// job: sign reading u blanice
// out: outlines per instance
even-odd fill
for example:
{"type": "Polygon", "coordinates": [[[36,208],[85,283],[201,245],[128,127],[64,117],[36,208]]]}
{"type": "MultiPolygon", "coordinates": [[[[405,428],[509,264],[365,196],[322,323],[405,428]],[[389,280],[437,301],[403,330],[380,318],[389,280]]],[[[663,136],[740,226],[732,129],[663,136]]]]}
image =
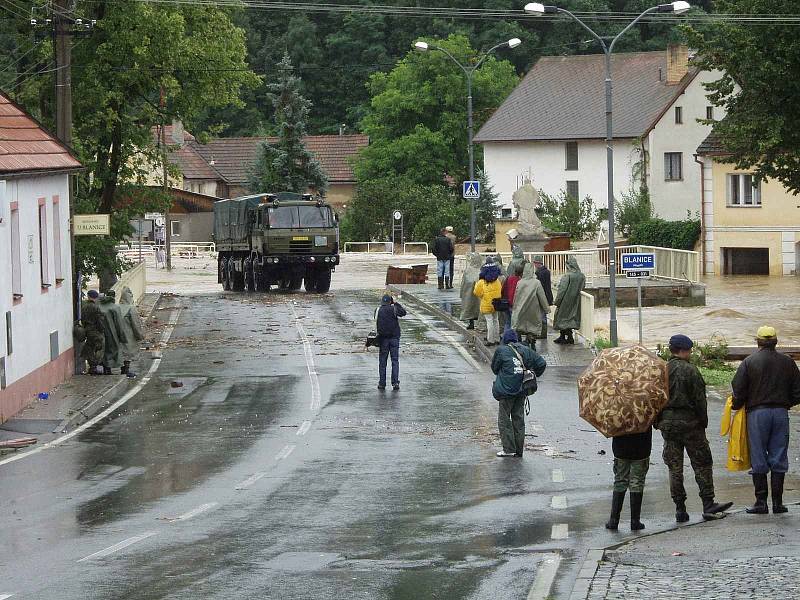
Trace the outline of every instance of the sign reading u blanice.
{"type": "Polygon", "coordinates": [[[622,253],[621,258],[622,262],[621,267],[622,271],[651,271],[655,270],[655,253],[622,253]]]}
{"type": "Polygon", "coordinates": [[[74,235],[78,236],[93,235],[110,235],[110,214],[90,214],[88,215],[74,215],[73,221],[74,235]]]}

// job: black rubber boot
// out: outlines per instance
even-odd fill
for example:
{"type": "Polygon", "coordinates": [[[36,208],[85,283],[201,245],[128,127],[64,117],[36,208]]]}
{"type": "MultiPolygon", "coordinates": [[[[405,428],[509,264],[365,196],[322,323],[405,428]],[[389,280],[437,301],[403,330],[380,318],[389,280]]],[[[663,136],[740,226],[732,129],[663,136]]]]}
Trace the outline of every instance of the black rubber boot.
{"type": "Polygon", "coordinates": [[[754,474],[752,476],[754,486],[756,501],[752,507],[746,509],[746,512],[750,514],[768,514],[767,500],[768,496],[767,474],[754,474]]]}
{"type": "Polygon", "coordinates": [[[106,375],[111,375],[112,373],[112,369],[104,366],[103,369],[103,374],[106,375]]]}
{"type": "Polygon", "coordinates": [[[610,517],[607,523],[605,524],[605,528],[611,530],[617,531],[626,492],[618,492],[614,491],[612,497],[612,505],[610,517]]]}
{"type": "Polygon", "coordinates": [[[573,334],[573,330],[568,330],[568,331],[565,343],[568,344],[574,344],[575,342],[573,334]]]}
{"type": "Polygon", "coordinates": [[[444,278],[442,277],[438,277],[438,288],[439,290],[443,290],[444,288],[444,278]]]}
{"type": "Polygon", "coordinates": [[[772,504],[774,514],[780,514],[788,512],[788,508],[782,503],[783,490],[784,486],[785,473],[771,472],[771,482],[772,504]]]}
{"type": "Polygon", "coordinates": [[[637,493],[631,492],[630,497],[631,531],[637,531],[645,529],[645,525],[640,521],[642,500],[643,500],[643,493],[637,493]]]}
{"type": "Polygon", "coordinates": [[[528,334],[525,339],[526,344],[531,348],[529,349],[536,351],[536,337],[532,335],[528,334]]]}
{"type": "Polygon", "coordinates": [[[541,330],[539,335],[539,339],[547,340],[547,324],[546,322],[542,322],[541,330]]]}
{"type": "Polygon", "coordinates": [[[690,517],[686,509],[685,501],[675,501],[676,508],[675,517],[677,523],[684,523],[689,521],[690,517]]]}
{"type": "Polygon", "coordinates": [[[120,372],[122,375],[126,375],[129,371],[130,363],[130,361],[124,361],[124,363],[122,367],[121,368],[120,372]]]}
{"type": "Polygon", "coordinates": [[[469,319],[469,322],[467,327],[465,328],[468,330],[474,330],[475,328],[475,320],[473,319],[469,319]]]}
{"type": "Polygon", "coordinates": [[[567,343],[566,332],[564,331],[560,331],[560,335],[555,341],[554,339],[554,343],[559,344],[563,344],[567,343]]]}

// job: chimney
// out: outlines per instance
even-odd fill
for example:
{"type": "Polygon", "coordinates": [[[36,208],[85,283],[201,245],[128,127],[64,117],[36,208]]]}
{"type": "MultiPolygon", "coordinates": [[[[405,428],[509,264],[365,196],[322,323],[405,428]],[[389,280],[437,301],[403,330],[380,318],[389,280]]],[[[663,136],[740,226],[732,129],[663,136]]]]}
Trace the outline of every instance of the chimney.
{"type": "Polygon", "coordinates": [[[673,85],[679,83],[688,72],[689,51],[687,46],[678,44],[668,45],[667,52],[667,74],[666,81],[667,85],[673,85]]]}

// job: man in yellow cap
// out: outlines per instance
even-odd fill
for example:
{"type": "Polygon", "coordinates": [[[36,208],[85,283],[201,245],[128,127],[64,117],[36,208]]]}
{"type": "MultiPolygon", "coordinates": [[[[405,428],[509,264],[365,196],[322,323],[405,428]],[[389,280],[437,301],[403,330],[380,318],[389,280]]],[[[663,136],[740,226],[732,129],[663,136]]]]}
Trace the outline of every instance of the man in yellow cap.
{"type": "Polygon", "coordinates": [[[800,370],[791,358],[776,351],[777,333],[773,327],[763,325],[757,333],[758,350],[744,360],[740,365],[732,382],[733,396],[733,408],[746,410],[752,476],[756,500],[754,506],[745,510],[751,514],[765,514],[769,512],[767,502],[769,492],[766,473],[770,473],[773,513],[784,513],[788,511],[782,502],[785,475],[788,469],[789,418],[788,409],[800,403],[800,370]]]}

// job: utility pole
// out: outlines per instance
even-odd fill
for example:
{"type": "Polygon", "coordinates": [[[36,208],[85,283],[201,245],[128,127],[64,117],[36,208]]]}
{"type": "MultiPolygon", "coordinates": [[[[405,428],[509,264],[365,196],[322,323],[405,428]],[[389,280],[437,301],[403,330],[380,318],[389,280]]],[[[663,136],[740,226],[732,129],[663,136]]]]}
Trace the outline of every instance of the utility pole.
{"type": "MultiPolygon", "coordinates": [[[[165,196],[169,194],[168,179],[168,172],[167,163],[168,157],[166,139],[166,125],[162,123],[160,140],[161,140],[163,175],[163,189],[165,196]]],[[[171,200],[165,211],[165,237],[166,269],[170,272],[172,268],[171,255],[171,227],[170,216],[171,200]]]]}

